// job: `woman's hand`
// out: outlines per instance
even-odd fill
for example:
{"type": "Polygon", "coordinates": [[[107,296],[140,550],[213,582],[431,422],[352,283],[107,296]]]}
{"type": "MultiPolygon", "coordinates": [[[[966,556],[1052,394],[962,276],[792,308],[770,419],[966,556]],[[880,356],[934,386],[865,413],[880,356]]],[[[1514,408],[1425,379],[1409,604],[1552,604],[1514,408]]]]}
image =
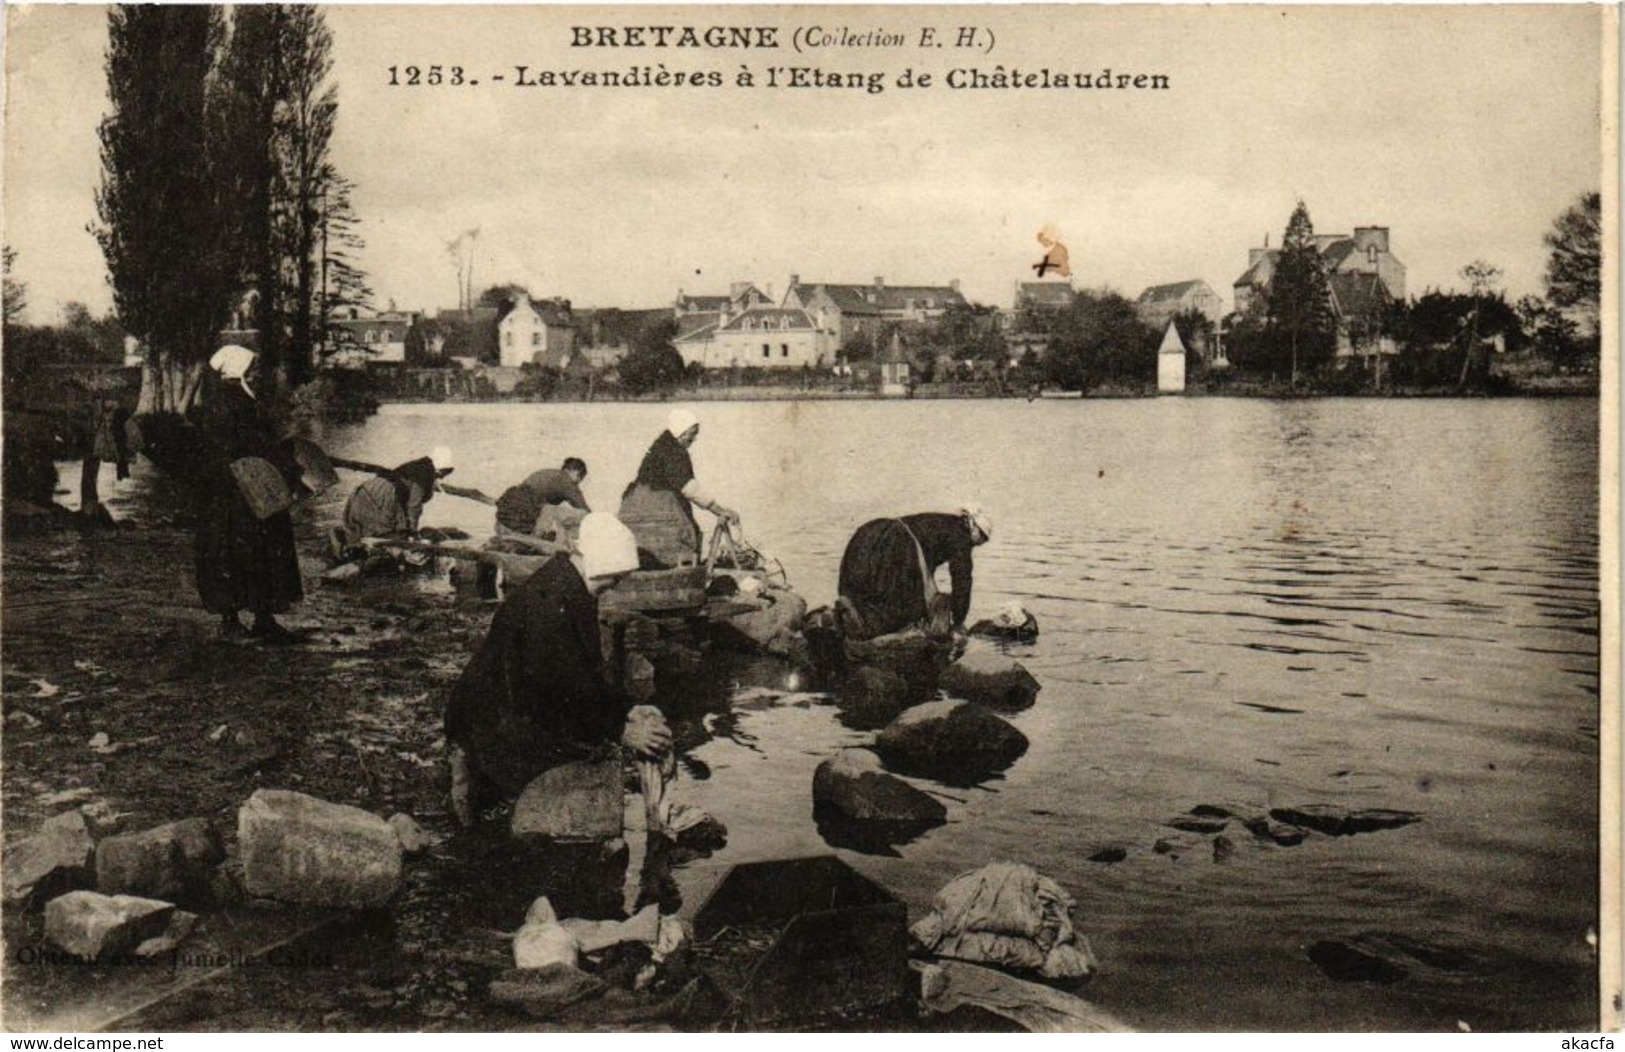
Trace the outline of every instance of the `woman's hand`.
{"type": "Polygon", "coordinates": [[[672,744],[671,732],[661,712],[653,706],[640,705],[630,709],[621,738],[622,744],[642,757],[654,758],[670,751],[672,744]]]}

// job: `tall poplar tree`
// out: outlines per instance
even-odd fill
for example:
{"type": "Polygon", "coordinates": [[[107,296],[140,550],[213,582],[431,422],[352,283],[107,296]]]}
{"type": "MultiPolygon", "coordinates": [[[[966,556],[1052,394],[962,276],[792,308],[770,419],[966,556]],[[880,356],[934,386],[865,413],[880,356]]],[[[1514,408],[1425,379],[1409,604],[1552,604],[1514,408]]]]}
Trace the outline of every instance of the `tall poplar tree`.
{"type": "Polygon", "coordinates": [[[102,180],[95,198],[99,222],[91,227],[105,256],[120,322],[146,347],[139,410],[183,412],[196,400],[203,366],[228,315],[239,277],[229,208],[221,175],[221,151],[212,120],[215,61],[225,27],[218,7],[186,5],[130,5],[109,10],[106,64],[109,110],[100,127],[102,180]]]}

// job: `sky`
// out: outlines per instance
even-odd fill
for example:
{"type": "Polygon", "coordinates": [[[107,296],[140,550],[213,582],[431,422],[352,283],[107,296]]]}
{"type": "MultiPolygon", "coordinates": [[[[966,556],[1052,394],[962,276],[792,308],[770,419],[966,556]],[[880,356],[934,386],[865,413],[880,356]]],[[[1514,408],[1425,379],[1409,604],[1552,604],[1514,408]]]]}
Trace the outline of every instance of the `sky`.
{"type": "MultiPolygon", "coordinates": [[[[1481,258],[1502,268],[1508,294],[1539,293],[1546,252],[1541,236],[1580,193],[1601,187],[1601,72],[1604,12],[1600,6],[1070,7],[392,7],[329,6],[340,108],[332,159],[354,181],[376,307],[425,310],[458,306],[458,276],[447,244],[472,229],[475,288],[507,281],[587,307],[651,308],[748,279],[781,297],[792,273],[807,281],[942,285],[955,278],[973,301],[1005,306],[1041,255],[1034,233],[1052,222],[1070,251],[1075,284],[1137,294],[1148,285],[1203,278],[1227,301],[1252,247],[1277,244],[1297,199],[1305,200],[1318,233],[1387,226],[1411,293],[1461,286],[1460,268],[1481,258]],[[775,26],[776,50],[571,47],[573,26],[775,26]],[[1167,74],[1168,90],[949,90],[942,81],[950,69],[1167,74]],[[721,88],[517,87],[518,65],[532,70],[718,70],[721,88]],[[886,76],[885,91],[761,87],[766,69],[796,66],[886,76]],[[798,30],[900,33],[906,47],[794,49],[798,30]],[[461,65],[477,86],[389,86],[389,66],[461,65]],[[929,89],[894,86],[907,68],[936,77],[929,89]],[[959,26],[979,29],[979,49],[953,47],[959,26]],[[756,74],[756,87],[734,86],[741,67],[756,74]],[[916,46],[926,27],[948,46],[916,46]]],[[[98,124],[105,110],[105,10],[95,6],[8,7],[3,237],[28,288],[29,321],[52,321],[67,300],[110,306],[105,268],[93,236],[98,124]]]]}

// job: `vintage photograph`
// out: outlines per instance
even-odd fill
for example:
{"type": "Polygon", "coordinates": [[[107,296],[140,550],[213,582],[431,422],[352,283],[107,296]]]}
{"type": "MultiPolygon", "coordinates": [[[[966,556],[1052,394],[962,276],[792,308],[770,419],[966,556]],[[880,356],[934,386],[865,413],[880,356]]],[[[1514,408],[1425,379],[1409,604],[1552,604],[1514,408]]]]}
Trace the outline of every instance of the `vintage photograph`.
{"type": "Polygon", "coordinates": [[[0,548],[1,1025],[33,1032],[1615,1032],[1619,1026],[1617,6],[423,6],[259,4],[7,5],[3,137],[3,543],[0,548]]]}

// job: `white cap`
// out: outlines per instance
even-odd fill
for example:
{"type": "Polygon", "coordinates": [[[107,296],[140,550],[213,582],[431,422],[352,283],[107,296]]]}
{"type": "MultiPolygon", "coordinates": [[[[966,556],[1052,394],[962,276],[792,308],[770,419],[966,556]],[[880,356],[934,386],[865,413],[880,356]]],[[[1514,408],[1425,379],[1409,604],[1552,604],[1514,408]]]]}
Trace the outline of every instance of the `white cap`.
{"type": "Polygon", "coordinates": [[[970,503],[961,506],[961,514],[970,520],[982,534],[985,540],[991,538],[991,519],[979,504],[970,503]]]}
{"type": "Polygon", "coordinates": [[[613,515],[605,512],[592,512],[581,520],[576,546],[581,557],[583,572],[587,578],[607,576],[635,571],[639,565],[636,543],[631,531],[613,515]]]}
{"type": "Polygon", "coordinates": [[[450,449],[442,446],[434,448],[430,455],[430,459],[439,473],[454,469],[455,465],[454,455],[450,449]]]}
{"type": "Polygon", "coordinates": [[[997,616],[997,620],[1000,624],[1013,627],[1024,625],[1031,616],[1020,601],[1012,600],[1000,606],[997,616]]]}
{"type": "Polygon", "coordinates": [[[248,348],[236,344],[223,346],[212,355],[208,365],[226,379],[242,379],[257,357],[256,353],[248,348]]]}
{"type": "Polygon", "coordinates": [[[673,437],[680,437],[691,428],[698,425],[699,421],[695,414],[684,408],[678,408],[672,410],[668,417],[667,429],[673,437]]]}

